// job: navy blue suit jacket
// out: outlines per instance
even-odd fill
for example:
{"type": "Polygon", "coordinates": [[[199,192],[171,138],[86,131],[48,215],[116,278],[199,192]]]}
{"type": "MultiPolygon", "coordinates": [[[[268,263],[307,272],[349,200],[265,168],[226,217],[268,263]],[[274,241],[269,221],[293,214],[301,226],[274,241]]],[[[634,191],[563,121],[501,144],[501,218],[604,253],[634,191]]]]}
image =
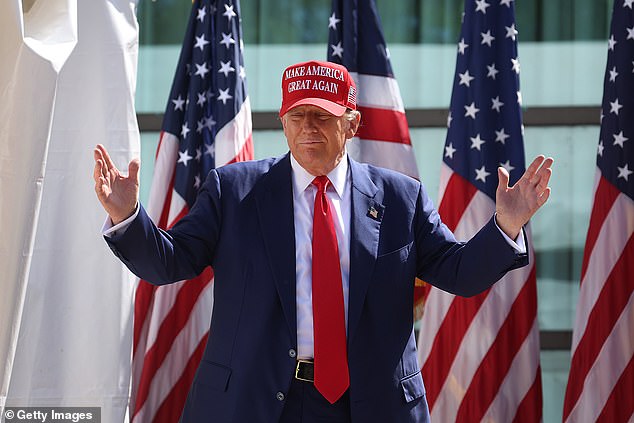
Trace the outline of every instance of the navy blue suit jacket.
{"type": "MultiPolygon", "coordinates": [[[[167,232],[157,229],[142,208],[138,216],[123,234],[107,240],[116,255],[138,276],[155,284],[164,284],[194,277],[210,264],[215,271],[214,304],[209,341],[189,394],[182,418],[183,422],[274,422],[279,420],[284,404],[278,393],[287,394],[294,373],[295,359],[289,351],[297,349],[293,204],[290,159],[288,154],[280,158],[234,164],[211,171],[191,212],[167,232]]],[[[351,416],[354,422],[426,422],[429,418],[413,333],[413,289],[416,276],[446,291],[465,296],[477,294],[490,286],[508,271],[526,264],[528,257],[515,252],[504,239],[492,220],[467,243],[458,243],[439,217],[423,187],[418,181],[394,172],[349,160],[352,188],[348,332],[351,416]]]]}

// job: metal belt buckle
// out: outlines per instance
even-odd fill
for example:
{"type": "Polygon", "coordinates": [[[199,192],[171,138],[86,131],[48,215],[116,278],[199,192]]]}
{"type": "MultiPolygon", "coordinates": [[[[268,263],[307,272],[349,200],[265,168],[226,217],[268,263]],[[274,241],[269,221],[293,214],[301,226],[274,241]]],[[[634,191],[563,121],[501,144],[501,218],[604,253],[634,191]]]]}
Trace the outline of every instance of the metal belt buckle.
{"type": "Polygon", "coordinates": [[[300,368],[302,364],[313,365],[313,362],[309,360],[304,360],[299,359],[297,362],[295,374],[295,378],[301,381],[309,382],[314,383],[314,377],[313,379],[309,379],[302,377],[303,375],[300,376],[300,368]]]}

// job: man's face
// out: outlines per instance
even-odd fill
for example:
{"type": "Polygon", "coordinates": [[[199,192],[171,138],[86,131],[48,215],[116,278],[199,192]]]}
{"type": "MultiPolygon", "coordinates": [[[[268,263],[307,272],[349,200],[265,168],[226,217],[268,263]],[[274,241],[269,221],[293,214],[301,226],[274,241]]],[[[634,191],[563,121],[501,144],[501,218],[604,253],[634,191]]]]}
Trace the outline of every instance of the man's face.
{"type": "Polygon", "coordinates": [[[347,120],[345,116],[338,117],[316,106],[308,105],[301,105],[288,111],[282,118],[283,129],[291,152],[300,165],[314,176],[326,175],[338,164],[343,157],[345,150],[345,144],[348,139],[353,137],[359,124],[359,119],[351,121],[347,120]]]}

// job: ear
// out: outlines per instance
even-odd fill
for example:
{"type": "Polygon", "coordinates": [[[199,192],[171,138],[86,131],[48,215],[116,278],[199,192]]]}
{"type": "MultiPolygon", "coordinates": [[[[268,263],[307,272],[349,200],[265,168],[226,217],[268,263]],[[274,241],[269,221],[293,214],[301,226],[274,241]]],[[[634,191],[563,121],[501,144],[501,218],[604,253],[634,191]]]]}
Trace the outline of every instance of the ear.
{"type": "Polygon", "coordinates": [[[355,114],[355,119],[351,120],[345,119],[348,123],[348,127],[346,131],[346,139],[349,139],[354,137],[360,125],[361,120],[361,116],[360,112],[355,114]]]}

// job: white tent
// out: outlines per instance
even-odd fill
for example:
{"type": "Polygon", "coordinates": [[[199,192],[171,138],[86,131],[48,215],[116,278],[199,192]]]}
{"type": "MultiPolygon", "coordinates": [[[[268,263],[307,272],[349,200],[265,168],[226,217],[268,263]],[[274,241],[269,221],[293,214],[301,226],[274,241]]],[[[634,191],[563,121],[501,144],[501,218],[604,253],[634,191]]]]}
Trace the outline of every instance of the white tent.
{"type": "Polygon", "coordinates": [[[94,194],[92,149],[96,143],[104,143],[123,168],[131,157],[139,155],[139,137],[134,109],[138,40],[134,0],[3,0],[0,5],[0,91],[3,100],[0,106],[0,301],[0,410],[7,406],[100,406],[102,422],[124,421],[128,402],[131,346],[133,279],[108,250],[99,233],[105,215],[94,194]]]}

